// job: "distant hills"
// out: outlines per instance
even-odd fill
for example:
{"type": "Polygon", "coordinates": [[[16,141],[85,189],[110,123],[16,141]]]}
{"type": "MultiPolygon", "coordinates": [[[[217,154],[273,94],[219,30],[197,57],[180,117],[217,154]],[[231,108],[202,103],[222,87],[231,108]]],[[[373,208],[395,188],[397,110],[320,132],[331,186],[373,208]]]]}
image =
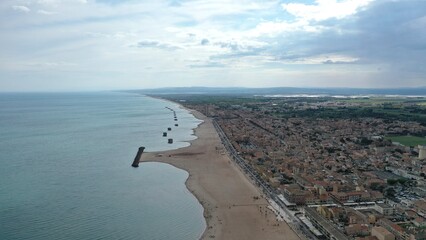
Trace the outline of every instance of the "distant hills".
{"type": "Polygon", "coordinates": [[[174,87],[172,88],[144,89],[138,90],[130,90],[125,92],[135,92],[145,94],[155,94],[159,95],[164,94],[188,94],[227,95],[231,94],[244,95],[294,95],[298,94],[317,95],[343,95],[347,96],[356,95],[392,95],[415,96],[426,96],[426,87],[414,88],[397,88],[389,89],[367,88],[302,88],[286,87],[264,88],[248,88],[234,87],[228,88],[206,87],[174,87]]]}

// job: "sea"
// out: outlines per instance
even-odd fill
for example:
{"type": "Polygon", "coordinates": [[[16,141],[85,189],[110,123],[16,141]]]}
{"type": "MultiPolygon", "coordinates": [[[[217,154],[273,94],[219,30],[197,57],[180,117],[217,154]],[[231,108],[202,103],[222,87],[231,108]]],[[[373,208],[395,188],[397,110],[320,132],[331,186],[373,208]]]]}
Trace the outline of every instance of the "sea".
{"type": "Polygon", "coordinates": [[[89,239],[168,239],[185,240],[198,239],[206,227],[202,207],[198,201],[184,185],[188,177],[187,172],[167,164],[151,162],[139,164],[139,168],[130,167],[139,147],[144,146],[148,152],[174,149],[188,146],[190,141],[195,139],[193,131],[201,122],[187,111],[174,103],[137,94],[120,92],[99,92],[95,93],[0,93],[0,240],[25,239],[43,240],[50,239],[60,240],[89,239]],[[175,109],[178,121],[174,121],[173,113],[170,109],[175,109]],[[174,139],[173,145],[166,142],[169,137],[174,139]],[[161,135],[172,127],[166,138],[161,135]]]}

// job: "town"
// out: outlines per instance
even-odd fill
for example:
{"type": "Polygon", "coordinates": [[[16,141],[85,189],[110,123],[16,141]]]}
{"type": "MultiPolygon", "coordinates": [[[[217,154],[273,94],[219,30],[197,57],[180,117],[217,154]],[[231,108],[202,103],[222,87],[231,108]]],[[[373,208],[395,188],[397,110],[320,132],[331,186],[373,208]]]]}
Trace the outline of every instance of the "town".
{"type": "Polygon", "coordinates": [[[284,209],[290,226],[304,239],[328,239],[391,240],[426,239],[426,146],[426,98],[372,98],[366,97],[354,98],[314,96],[219,96],[171,95],[161,97],[170,99],[214,119],[219,134],[223,133],[222,140],[231,156],[268,196],[284,209]]]}

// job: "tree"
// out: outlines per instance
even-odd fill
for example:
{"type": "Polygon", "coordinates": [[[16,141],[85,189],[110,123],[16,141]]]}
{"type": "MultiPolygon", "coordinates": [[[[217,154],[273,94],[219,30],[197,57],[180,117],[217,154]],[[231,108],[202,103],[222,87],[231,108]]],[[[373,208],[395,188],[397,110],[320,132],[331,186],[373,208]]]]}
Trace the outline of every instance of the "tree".
{"type": "Polygon", "coordinates": [[[398,181],[397,179],[388,179],[387,182],[389,185],[394,185],[399,182],[398,181]]]}

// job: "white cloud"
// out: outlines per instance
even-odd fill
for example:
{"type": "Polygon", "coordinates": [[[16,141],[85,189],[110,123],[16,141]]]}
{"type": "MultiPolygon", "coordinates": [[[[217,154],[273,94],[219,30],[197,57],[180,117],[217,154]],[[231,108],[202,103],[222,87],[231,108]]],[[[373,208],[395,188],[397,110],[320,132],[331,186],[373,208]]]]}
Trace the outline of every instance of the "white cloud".
{"type": "Polygon", "coordinates": [[[309,57],[296,59],[292,61],[288,61],[285,63],[294,64],[346,64],[355,63],[360,60],[359,59],[354,57],[342,55],[334,54],[326,54],[328,55],[324,55],[310,56],[309,57]]]}
{"type": "Polygon", "coordinates": [[[31,11],[28,7],[21,5],[15,5],[11,7],[13,8],[13,9],[17,11],[24,12],[26,13],[31,11]]]}
{"type": "Polygon", "coordinates": [[[284,33],[288,33],[297,32],[301,31],[309,33],[317,33],[322,31],[326,29],[326,26],[312,25],[306,20],[302,19],[293,22],[283,21],[267,21],[259,23],[255,28],[248,31],[246,35],[253,37],[275,37],[284,33]]]}
{"type": "Polygon", "coordinates": [[[283,9],[289,13],[300,19],[320,21],[330,19],[332,18],[341,19],[354,14],[361,8],[366,6],[375,0],[346,0],[342,1],[332,0],[315,0],[316,5],[311,5],[298,3],[294,3],[282,4],[283,9]]]}
{"type": "Polygon", "coordinates": [[[269,9],[277,3],[273,0],[268,0],[260,2],[253,0],[217,0],[213,1],[197,0],[192,1],[186,1],[181,3],[179,7],[175,8],[175,11],[178,13],[201,22],[210,19],[214,17],[223,16],[234,14],[241,14],[246,13],[252,11],[257,11],[269,9]]]}
{"type": "Polygon", "coordinates": [[[59,61],[60,62],[30,62],[22,63],[23,66],[28,66],[37,68],[50,69],[60,68],[67,67],[73,67],[78,65],[74,63],[63,62],[59,61]]]}
{"type": "MultiPolygon", "coordinates": [[[[290,3],[297,0],[282,1],[274,0],[193,0],[171,5],[169,0],[147,1],[117,1],[113,4],[92,0],[0,0],[0,75],[8,71],[12,77],[19,72],[27,72],[33,77],[43,70],[60,78],[87,79],[70,83],[82,88],[88,83],[92,86],[103,86],[104,88],[150,86],[155,82],[165,82],[170,79],[176,79],[176,85],[197,84],[200,78],[213,83],[218,79],[228,79],[222,84],[231,84],[247,77],[251,79],[246,85],[255,86],[255,80],[275,79],[278,85],[283,78],[284,70],[295,72],[294,78],[311,79],[316,76],[313,72],[334,70],[343,78],[350,68],[352,74],[359,70],[376,69],[378,64],[383,65],[396,58],[402,67],[414,54],[421,56],[412,60],[423,59],[426,8],[421,4],[422,0],[385,1],[408,7],[401,13],[390,7],[372,11],[376,7],[382,5],[382,0],[372,4],[373,0],[319,0],[311,4],[290,3]],[[11,5],[15,11],[37,13],[33,14],[17,14],[11,10],[11,5]],[[408,17],[414,10],[419,12],[415,18],[408,17]],[[397,54],[395,46],[404,47],[397,54]],[[102,85],[105,80],[116,85],[102,85]],[[398,25],[399,21],[405,21],[405,25],[398,25]],[[307,77],[306,72],[311,72],[312,76],[307,77]],[[416,1],[418,6],[411,6],[416,1]]],[[[409,64],[421,70],[414,70],[422,73],[420,64],[409,64]]],[[[333,85],[333,75],[329,85],[333,85]]]]}
{"type": "Polygon", "coordinates": [[[88,0],[37,0],[36,2],[41,5],[50,6],[56,6],[62,3],[79,3],[84,4],[88,3],[88,0]]]}
{"type": "Polygon", "coordinates": [[[175,50],[182,49],[182,47],[175,44],[164,42],[153,40],[143,40],[137,43],[137,47],[142,48],[155,48],[165,50],[175,50]]]}
{"type": "Polygon", "coordinates": [[[38,10],[37,13],[44,15],[52,15],[59,14],[57,12],[42,10],[38,10]]]}

